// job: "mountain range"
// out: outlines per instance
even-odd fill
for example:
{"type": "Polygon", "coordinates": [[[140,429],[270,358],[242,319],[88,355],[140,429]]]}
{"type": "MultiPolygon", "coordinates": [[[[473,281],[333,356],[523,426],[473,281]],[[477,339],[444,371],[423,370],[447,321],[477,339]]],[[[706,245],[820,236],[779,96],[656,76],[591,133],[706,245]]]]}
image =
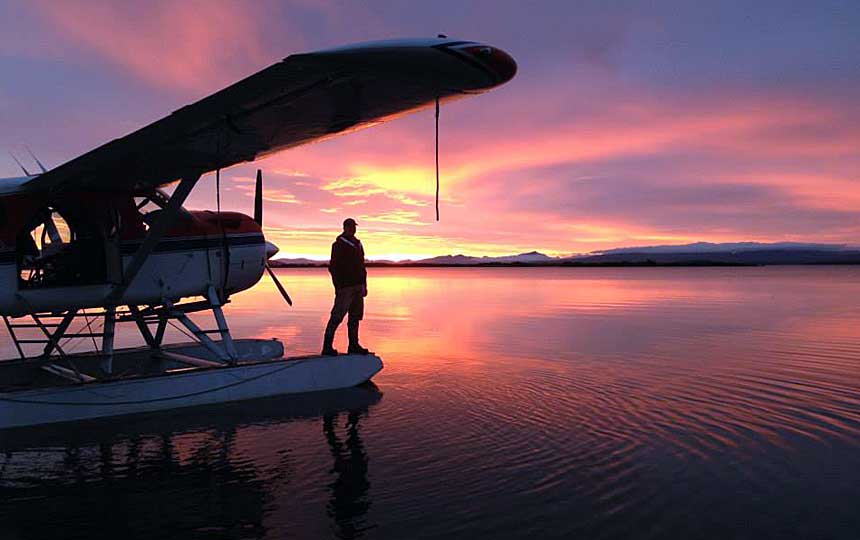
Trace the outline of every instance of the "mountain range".
{"type": "MultiPolygon", "coordinates": [[[[803,243],[791,242],[766,243],[750,242],[723,243],[696,242],[682,245],[664,245],[618,248],[560,257],[554,257],[535,251],[513,255],[493,257],[480,257],[461,254],[438,256],[426,259],[401,261],[371,260],[369,264],[377,266],[599,266],[704,265],[757,265],[780,264],[860,264],[860,249],[843,244],[803,243]]],[[[297,259],[277,259],[269,262],[273,267],[299,266],[325,266],[328,262],[301,258],[297,259]]]]}

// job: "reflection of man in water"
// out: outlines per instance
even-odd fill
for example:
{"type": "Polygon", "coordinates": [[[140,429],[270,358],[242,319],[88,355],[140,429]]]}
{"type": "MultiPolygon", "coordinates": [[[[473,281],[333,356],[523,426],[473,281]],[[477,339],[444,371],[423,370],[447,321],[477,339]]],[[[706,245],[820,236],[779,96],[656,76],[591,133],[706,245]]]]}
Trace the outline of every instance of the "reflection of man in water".
{"type": "Polygon", "coordinates": [[[325,330],[322,354],[332,356],[339,354],[333,346],[334,335],[347,312],[349,316],[347,325],[349,342],[348,353],[369,354],[368,350],[359,344],[359,324],[364,312],[364,298],[367,294],[367,272],[365,267],[364,252],[361,242],[355,235],[357,224],[354,219],[348,218],[343,223],[343,232],[332,245],[329,269],[336,292],[334,303],[328,323],[325,330]]]}
{"type": "Polygon", "coordinates": [[[360,412],[353,411],[348,414],[347,423],[347,436],[345,445],[336,434],[338,415],[326,415],[323,420],[323,429],[334,460],[332,472],[337,476],[329,486],[331,496],[328,506],[328,513],[338,528],[337,535],[341,538],[354,538],[361,536],[363,532],[373,527],[365,522],[365,517],[370,507],[370,502],[367,497],[370,485],[368,478],[368,458],[359,434],[359,426],[360,412]]]}

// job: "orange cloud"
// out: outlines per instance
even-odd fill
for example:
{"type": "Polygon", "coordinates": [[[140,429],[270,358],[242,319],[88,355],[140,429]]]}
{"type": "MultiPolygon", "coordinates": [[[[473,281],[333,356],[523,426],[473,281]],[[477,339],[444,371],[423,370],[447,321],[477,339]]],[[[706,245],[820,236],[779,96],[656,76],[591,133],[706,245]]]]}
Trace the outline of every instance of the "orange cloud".
{"type": "MultiPolygon", "coordinates": [[[[266,186],[263,190],[263,197],[264,201],[276,203],[294,204],[298,204],[302,202],[292,193],[286,189],[266,186]]],[[[249,197],[254,197],[256,189],[255,178],[239,177],[234,177],[233,180],[236,184],[231,188],[242,193],[249,197]]]]}
{"type": "Polygon", "coordinates": [[[419,215],[417,212],[401,210],[373,215],[364,215],[360,216],[363,221],[374,222],[416,225],[427,225],[429,224],[418,219],[419,215]]]}

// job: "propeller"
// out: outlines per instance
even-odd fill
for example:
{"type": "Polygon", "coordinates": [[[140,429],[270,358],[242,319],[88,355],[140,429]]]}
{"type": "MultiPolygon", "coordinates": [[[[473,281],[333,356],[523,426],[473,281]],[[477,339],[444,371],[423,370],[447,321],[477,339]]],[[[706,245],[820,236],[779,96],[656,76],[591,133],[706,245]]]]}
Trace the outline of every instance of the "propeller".
{"type": "Polygon", "coordinates": [[[293,304],[291,299],[289,295],[276,276],[276,275],[267,262],[265,268],[271,278],[282,296],[291,307],[293,304]]]}
{"type": "Polygon", "coordinates": [[[254,204],[254,219],[262,228],[263,222],[263,215],[262,182],[262,173],[261,169],[258,169],[256,175],[255,195],[254,204]]]}
{"type": "MultiPolygon", "coordinates": [[[[266,257],[264,265],[267,272],[273,281],[276,287],[286,302],[292,307],[293,303],[287,291],[282,285],[274,272],[268,262],[272,257],[278,253],[279,249],[276,245],[270,242],[266,242],[266,257]]],[[[263,208],[262,185],[262,172],[259,168],[257,171],[254,200],[254,219],[262,228],[263,224],[263,208]]]]}

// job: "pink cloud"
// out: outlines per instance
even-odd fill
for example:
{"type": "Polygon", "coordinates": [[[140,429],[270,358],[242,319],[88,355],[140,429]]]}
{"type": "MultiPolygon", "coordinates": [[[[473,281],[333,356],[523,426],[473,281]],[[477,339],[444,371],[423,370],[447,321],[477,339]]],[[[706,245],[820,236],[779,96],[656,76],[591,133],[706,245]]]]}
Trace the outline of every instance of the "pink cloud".
{"type": "Polygon", "coordinates": [[[214,0],[187,0],[180,2],[113,3],[109,2],[72,0],[60,2],[38,0],[35,7],[40,15],[53,24],[60,34],[152,85],[206,94],[273,61],[263,52],[255,22],[258,14],[254,4],[214,0]]]}

